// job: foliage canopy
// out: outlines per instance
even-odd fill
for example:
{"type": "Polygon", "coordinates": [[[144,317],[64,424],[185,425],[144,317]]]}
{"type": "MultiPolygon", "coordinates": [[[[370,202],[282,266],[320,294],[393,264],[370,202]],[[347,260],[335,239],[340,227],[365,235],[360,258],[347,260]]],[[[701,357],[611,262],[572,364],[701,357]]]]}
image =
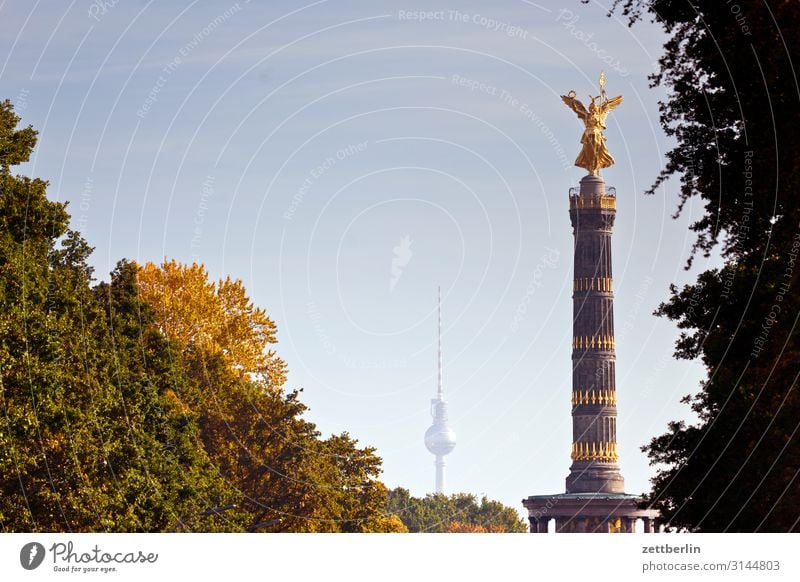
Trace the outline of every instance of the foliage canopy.
{"type": "Polygon", "coordinates": [[[630,17],[631,25],[646,15],[662,25],[669,37],[651,83],[668,87],[670,96],[660,107],[662,128],[676,140],[665,167],[651,189],[651,194],[671,176],[680,180],[679,212],[690,198],[697,197],[704,203],[704,214],[690,227],[698,234],[693,255],[719,249],[725,266],[700,273],[694,284],[671,288],[671,296],[656,312],[675,321],[681,331],[675,357],[701,360],[709,373],[698,394],[684,398],[700,419],[695,425],[676,420],[644,449],[658,469],[648,501],[658,507],[673,527],[701,531],[800,531],[800,423],[800,397],[796,383],[800,374],[800,345],[798,341],[800,257],[800,148],[795,134],[800,126],[800,87],[792,59],[800,53],[800,8],[796,2],[754,0],[677,2],[664,0],[615,0],[613,8],[630,17]]]}

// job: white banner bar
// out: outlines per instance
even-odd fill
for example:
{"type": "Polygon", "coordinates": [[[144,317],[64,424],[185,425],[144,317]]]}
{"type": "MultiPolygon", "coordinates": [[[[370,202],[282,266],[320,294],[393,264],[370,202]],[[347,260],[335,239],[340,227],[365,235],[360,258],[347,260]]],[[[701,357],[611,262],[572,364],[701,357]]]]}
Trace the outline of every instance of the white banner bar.
{"type": "Polygon", "coordinates": [[[773,534],[559,534],[123,534],[4,534],[0,536],[0,579],[17,581],[74,580],[132,581],[198,578],[204,580],[285,579],[357,582],[389,579],[430,580],[436,577],[464,580],[576,580],[581,578],[635,580],[800,580],[797,535],[773,534]]]}

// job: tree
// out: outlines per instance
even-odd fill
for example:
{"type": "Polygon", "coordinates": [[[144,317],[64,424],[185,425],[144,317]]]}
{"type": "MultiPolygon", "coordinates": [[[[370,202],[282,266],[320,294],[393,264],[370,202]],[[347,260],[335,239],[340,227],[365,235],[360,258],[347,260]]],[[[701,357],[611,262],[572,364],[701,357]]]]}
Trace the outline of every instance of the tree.
{"type": "MultiPolygon", "coordinates": [[[[135,269],[122,262],[108,283],[92,289],[92,271],[87,262],[91,249],[78,233],[69,230],[66,205],[46,200],[46,181],[11,175],[9,168],[28,159],[37,137],[32,128],[15,130],[19,120],[8,101],[0,104],[0,338],[0,527],[5,531],[156,531],[165,529],[182,516],[193,522],[198,509],[225,501],[230,494],[225,482],[207,471],[210,463],[197,443],[198,429],[194,418],[169,398],[169,391],[183,381],[182,372],[169,361],[169,341],[156,329],[151,316],[136,298],[135,269]]],[[[213,520],[202,525],[214,529],[213,520]]]]}
{"type": "Polygon", "coordinates": [[[276,343],[276,326],[261,308],[255,307],[247,295],[242,282],[228,278],[212,284],[204,267],[197,264],[186,266],[173,261],[165,261],[160,267],[148,262],[141,267],[138,277],[140,294],[143,300],[153,306],[159,315],[159,322],[165,333],[177,343],[183,351],[198,350],[208,355],[221,355],[229,367],[243,375],[250,374],[257,375],[275,389],[285,382],[285,364],[269,346],[276,343]]]}
{"type": "Polygon", "coordinates": [[[238,499],[235,490],[217,472],[201,443],[198,415],[184,404],[177,395],[192,391],[193,387],[180,361],[172,357],[177,347],[157,328],[152,310],[138,296],[137,265],[122,260],[113,273],[109,284],[101,283],[93,289],[108,324],[95,349],[111,355],[100,374],[111,379],[115,390],[112,408],[103,415],[125,420],[121,425],[108,427],[102,437],[109,447],[109,462],[116,467],[125,466],[125,473],[117,477],[121,506],[114,513],[114,528],[119,531],[168,531],[172,529],[210,531],[241,531],[243,524],[233,515],[202,515],[210,508],[228,505],[238,499]],[[152,511],[142,517],[132,516],[130,522],[120,519],[125,507],[135,507],[140,504],[145,505],[152,511]]]}
{"type": "Polygon", "coordinates": [[[254,306],[240,281],[222,280],[212,284],[203,266],[167,261],[160,266],[149,263],[138,269],[139,296],[151,306],[159,327],[179,348],[176,355],[190,380],[188,389],[174,396],[197,417],[204,449],[213,460],[219,474],[238,491],[237,514],[252,528],[260,524],[259,531],[330,532],[391,532],[404,530],[398,519],[384,511],[388,490],[378,479],[382,464],[373,447],[362,447],[346,433],[322,439],[315,425],[302,418],[307,408],[299,399],[299,391],[285,392],[286,366],[273,349],[277,341],[277,327],[263,310],[254,306]]]}
{"type": "Polygon", "coordinates": [[[408,490],[399,487],[390,491],[386,511],[399,517],[410,532],[440,533],[444,532],[457,533],[523,533],[528,531],[526,524],[515,510],[500,503],[483,497],[479,503],[474,495],[463,493],[449,495],[439,494],[429,494],[422,498],[414,498],[408,490]]]}
{"type": "Polygon", "coordinates": [[[299,400],[299,391],[283,391],[287,368],[272,348],[278,339],[275,323],[249,299],[241,281],[210,282],[204,266],[166,262],[161,266],[120,261],[108,281],[94,285],[88,261],[92,248],[68,226],[67,205],[47,201],[45,181],[10,175],[10,167],[28,159],[37,137],[32,128],[16,130],[19,120],[8,101],[0,104],[0,382],[0,529],[11,531],[248,531],[405,532],[401,520],[385,511],[388,489],[378,480],[382,463],[373,447],[362,447],[346,433],[323,438],[313,423],[302,418],[306,408],[299,400]]]}
{"type": "Polygon", "coordinates": [[[800,251],[800,200],[796,195],[800,182],[800,149],[795,133],[800,124],[800,94],[790,56],[800,54],[800,38],[792,32],[800,26],[800,8],[793,2],[742,0],[733,5],[704,0],[688,2],[617,0],[612,7],[630,17],[631,25],[648,13],[670,36],[651,82],[669,87],[671,97],[660,105],[662,128],[677,141],[650,193],[674,176],[680,179],[679,213],[690,198],[697,197],[706,205],[704,215],[690,227],[698,236],[687,266],[698,251],[707,256],[718,248],[725,267],[701,272],[694,284],[671,289],[671,296],[656,312],[675,321],[681,330],[675,356],[688,359],[699,358],[709,371],[699,393],[683,399],[700,418],[696,425],[673,421],[667,431],[644,447],[657,471],[648,501],[660,510],[671,526],[699,531],[800,531],[800,423],[798,320],[800,316],[798,255],[800,251]]]}
{"type": "Polygon", "coordinates": [[[13,111],[13,104],[7,99],[0,103],[0,173],[8,177],[11,167],[28,161],[37,141],[37,132],[30,126],[21,129],[17,129],[20,119],[13,111]]]}

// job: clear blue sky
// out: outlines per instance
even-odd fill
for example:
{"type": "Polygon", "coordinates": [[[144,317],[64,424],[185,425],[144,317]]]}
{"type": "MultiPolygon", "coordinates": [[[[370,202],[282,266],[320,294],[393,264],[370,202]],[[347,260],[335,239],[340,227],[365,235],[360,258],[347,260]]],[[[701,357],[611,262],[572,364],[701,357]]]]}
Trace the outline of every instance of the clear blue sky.
{"type": "Polygon", "coordinates": [[[433,489],[433,458],[422,445],[436,379],[436,287],[441,284],[444,298],[445,390],[459,443],[448,459],[448,489],[489,495],[519,509],[525,495],[563,492],[570,447],[571,236],[566,195],[585,172],[571,165],[579,149],[580,123],[558,98],[572,88],[585,100],[605,68],[610,95],[624,94],[625,102],[609,118],[608,146],[618,163],[603,174],[619,195],[614,247],[621,464],[629,492],[644,492],[652,471],[639,447],[687,412],[679,397],[697,391],[701,365],[671,360],[676,327],[651,315],[671,284],[692,278],[683,269],[693,239],[687,229],[696,207],[674,221],[677,184],[671,181],[653,197],[642,195],[662,166],[669,143],[658,125],[657,101],[664,94],[647,86],[665,36],[646,22],[631,29],[599,3],[509,0],[498,2],[292,2],[46,1],[2,3],[0,98],[11,98],[25,121],[40,130],[40,145],[22,172],[50,180],[50,197],[69,201],[74,223],[96,249],[92,261],[103,279],[118,259],[202,261],[214,277],[239,277],[280,328],[278,351],[289,365],[289,386],[303,387],[310,418],[326,433],[346,430],[383,456],[385,482],[421,495],[433,489]]]}

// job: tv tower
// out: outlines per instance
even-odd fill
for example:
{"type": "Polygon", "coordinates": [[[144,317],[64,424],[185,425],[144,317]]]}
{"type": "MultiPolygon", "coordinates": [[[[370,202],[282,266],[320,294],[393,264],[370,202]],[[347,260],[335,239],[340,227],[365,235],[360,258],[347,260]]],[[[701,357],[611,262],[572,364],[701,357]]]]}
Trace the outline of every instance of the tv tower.
{"type": "Polygon", "coordinates": [[[433,425],[425,432],[425,445],[430,452],[435,455],[435,489],[437,493],[444,493],[445,483],[444,471],[445,467],[444,456],[452,452],[456,444],[456,434],[448,424],[447,404],[443,396],[443,384],[442,375],[443,369],[442,348],[441,287],[438,291],[438,369],[436,397],[431,400],[431,414],[433,418],[433,425]]]}

